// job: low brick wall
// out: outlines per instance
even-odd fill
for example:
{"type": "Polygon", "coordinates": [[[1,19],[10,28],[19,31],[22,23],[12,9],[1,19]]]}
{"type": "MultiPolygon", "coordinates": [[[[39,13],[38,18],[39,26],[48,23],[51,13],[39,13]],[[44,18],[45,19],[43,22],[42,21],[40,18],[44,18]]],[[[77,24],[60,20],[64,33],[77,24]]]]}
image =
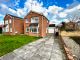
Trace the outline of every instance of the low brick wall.
{"type": "Polygon", "coordinates": [[[62,40],[64,44],[64,48],[69,59],[70,60],[79,60],[80,58],[80,45],[79,45],[73,40],[68,37],[62,37],[62,40]]]}
{"type": "Polygon", "coordinates": [[[61,41],[66,54],[67,60],[75,60],[73,56],[73,55],[68,47],[65,43],[62,37],[60,35],[60,39],[61,41]]]}

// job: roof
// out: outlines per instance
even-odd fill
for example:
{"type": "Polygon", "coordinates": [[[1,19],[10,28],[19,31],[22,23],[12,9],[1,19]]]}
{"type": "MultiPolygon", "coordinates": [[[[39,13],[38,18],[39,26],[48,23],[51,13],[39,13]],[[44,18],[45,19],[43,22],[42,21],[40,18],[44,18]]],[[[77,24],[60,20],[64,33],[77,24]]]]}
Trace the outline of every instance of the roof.
{"type": "Polygon", "coordinates": [[[23,19],[23,18],[15,16],[10,14],[5,14],[16,18],[23,19]]]}
{"type": "Polygon", "coordinates": [[[30,26],[38,26],[38,23],[31,23],[30,26]]]}
{"type": "Polygon", "coordinates": [[[49,24],[49,27],[55,27],[55,24],[49,24]]]}
{"type": "Polygon", "coordinates": [[[28,11],[30,12],[26,15],[30,15],[28,14],[32,12],[33,13],[35,13],[41,15],[47,19],[49,21],[47,17],[43,15],[43,13],[36,12],[31,10],[32,11],[28,11]]]}

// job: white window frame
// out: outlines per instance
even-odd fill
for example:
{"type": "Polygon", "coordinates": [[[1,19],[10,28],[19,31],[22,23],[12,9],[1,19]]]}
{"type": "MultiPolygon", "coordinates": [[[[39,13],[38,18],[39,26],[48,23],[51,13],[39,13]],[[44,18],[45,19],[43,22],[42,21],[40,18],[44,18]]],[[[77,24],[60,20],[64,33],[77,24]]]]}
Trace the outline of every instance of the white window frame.
{"type": "Polygon", "coordinates": [[[5,32],[9,32],[9,23],[5,28],[5,32]]]}
{"type": "Polygon", "coordinates": [[[31,19],[31,23],[39,23],[39,17],[32,17],[31,19]]]}
{"type": "Polygon", "coordinates": [[[29,32],[29,28],[27,26],[26,28],[26,32],[29,32]]]}
{"type": "Polygon", "coordinates": [[[10,28],[10,32],[12,32],[12,28],[10,28]]]}
{"type": "Polygon", "coordinates": [[[10,18],[9,21],[10,24],[12,22],[10,18]]]}
{"type": "Polygon", "coordinates": [[[28,19],[25,19],[27,24],[28,23],[29,23],[28,19]]]}
{"type": "Polygon", "coordinates": [[[30,27],[30,32],[34,33],[38,33],[39,32],[38,27],[30,27]],[[33,31],[32,29],[33,29],[36,28],[36,32],[33,31]]]}

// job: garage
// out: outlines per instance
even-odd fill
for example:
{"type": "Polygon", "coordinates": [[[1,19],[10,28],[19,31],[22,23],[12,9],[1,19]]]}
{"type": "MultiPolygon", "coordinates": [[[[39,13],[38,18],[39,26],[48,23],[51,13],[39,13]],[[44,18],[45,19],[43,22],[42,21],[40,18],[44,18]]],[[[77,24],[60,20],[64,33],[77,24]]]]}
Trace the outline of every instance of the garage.
{"type": "Polygon", "coordinates": [[[54,33],[55,25],[56,24],[49,24],[48,31],[48,33],[54,33]]]}

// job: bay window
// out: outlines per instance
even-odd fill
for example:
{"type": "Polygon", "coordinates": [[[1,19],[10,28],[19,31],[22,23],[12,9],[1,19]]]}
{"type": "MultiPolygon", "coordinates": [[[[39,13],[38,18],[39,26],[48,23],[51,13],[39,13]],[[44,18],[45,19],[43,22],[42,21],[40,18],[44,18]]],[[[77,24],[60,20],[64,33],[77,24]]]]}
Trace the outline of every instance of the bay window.
{"type": "Polygon", "coordinates": [[[11,19],[9,19],[9,23],[11,23],[11,19]]]}
{"type": "Polygon", "coordinates": [[[30,32],[37,33],[38,33],[38,27],[31,27],[30,30],[30,32]]]}

